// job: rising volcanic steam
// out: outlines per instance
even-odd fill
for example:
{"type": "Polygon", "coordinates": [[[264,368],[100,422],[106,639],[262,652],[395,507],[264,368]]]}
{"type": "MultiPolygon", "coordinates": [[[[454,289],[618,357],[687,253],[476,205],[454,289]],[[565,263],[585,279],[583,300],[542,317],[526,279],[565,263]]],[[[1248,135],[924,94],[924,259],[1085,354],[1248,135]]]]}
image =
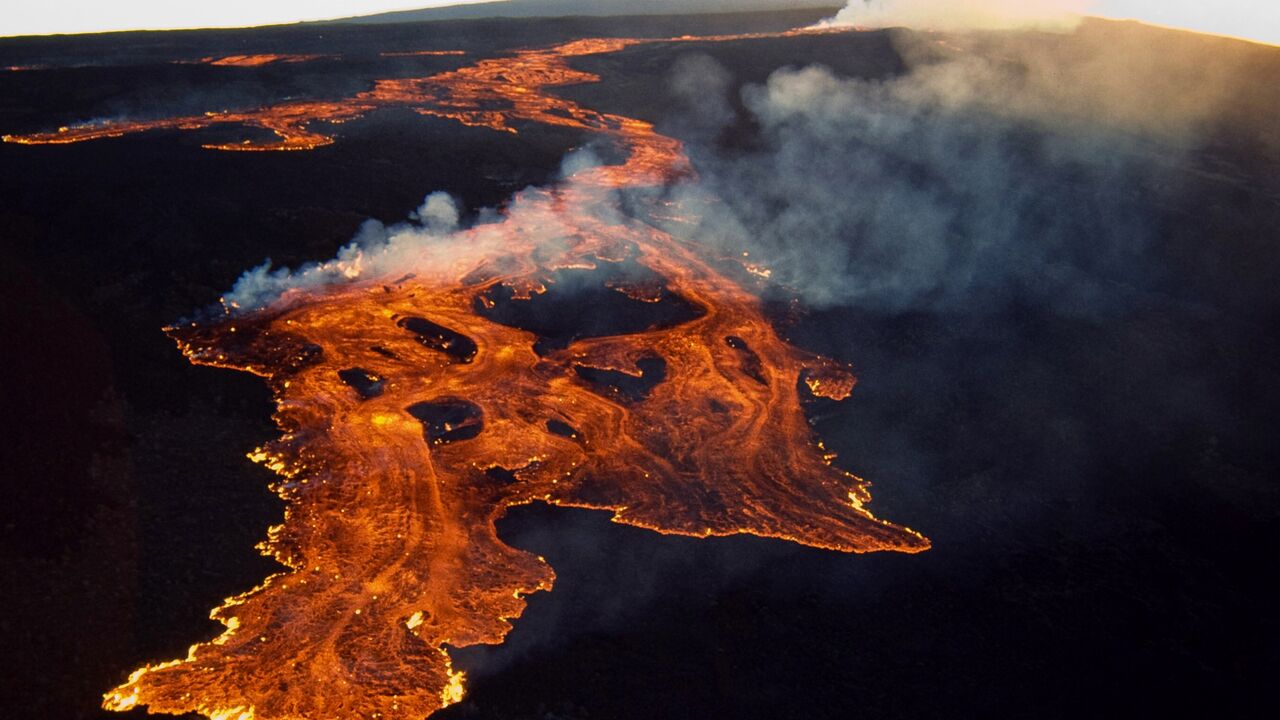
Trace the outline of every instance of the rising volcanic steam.
{"type": "Polygon", "coordinates": [[[823,24],[829,26],[853,26],[869,28],[900,27],[945,31],[973,29],[996,30],[1023,28],[1059,29],[1075,27],[1081,15],[1092,3],[1087,0],[849,0],[848,4],[832,19],[823,24]]]}
{"type": "MultiPolygon", "coordinates": [[[[422,112],[513,133],[521,122],[549,123],[596,132],[626,153],[622,165],[582,165],[557,188],[523,191],[497,220],[458,231],[456,211],[444,196],[432,196],[416,214],[418,226],[379,233],[333,260],[295,273],[250,272],[227,300],[231,310],[216,319],[168,329],[194,363],[244,370],[265,377],[274,392],[282,437],[252,454],[281,476],[273,489],[288,502],[285,519],[260,547],[289,568],[214,611],[227,630],[214,640],[193,646],[186,658],[139,669],[105,698],[105,707],[250,720],[365,717],[422,718],[462,697],[463,677],[451,667],[448,647],[501,642],[532,592],[550,589],[555,575],[543,559],[503,544],[493,525],[510,507],[535,502],[612,511],[615,521],[667,533],[701,537],[747,533],[847,552],[925,550],[930,543],[918,533],[871,516],[865,482],[830,465],[833,457],[813,440],[802,404],[816,398],[842,400],[855,382],[845,368],[787,345],[768,322],[756,297],[728,276],[726,266],[641,219],[618,212],[609,198],[619,190],[674,182],[691,174],[680,143],[644,122],[589,110],[545,92],[547,87],[596,79],[567,67],[566,57],[617,50],[635,40],[581,41],[477,64],[403,87],[422,112]],[[607,323],[563,327],[566,315],[607,315],[607,323]]],[[[301,118],[315,106],[296,105],[280,148],[309,131],[301,118]]],[[[344,118],[380,101],[372,94],[335,113],[344,118]]],[[[656,202],[648,211],[669,219],[681,209],[656,202]]]]}

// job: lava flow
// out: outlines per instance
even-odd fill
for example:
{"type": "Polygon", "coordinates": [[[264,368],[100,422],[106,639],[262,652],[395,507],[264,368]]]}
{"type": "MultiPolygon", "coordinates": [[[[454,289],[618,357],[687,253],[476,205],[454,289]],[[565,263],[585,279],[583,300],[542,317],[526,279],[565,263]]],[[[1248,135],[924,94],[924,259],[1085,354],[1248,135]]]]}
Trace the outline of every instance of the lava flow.
{"type": "Polygon", "coordinates": [[[830,465],[832,458],[813,437],[801,403],[813,396],[839,400],[849,395],[854,380],[844,367],[789,346],[770,325],[757,298],[682,241],[613,208],[608,199],[619,188],[655,185],[690,176],[681,145],[640,121],[594,112],[542,91],[545,87],[594,79],[567,67],[566,56],[617,49],[635,40],[583,41],[477,64],[407,88],[424,112],[505,131],[516,120],[553,123],[600,132],[628,154],[624,164],[583,170],[556,188],[524,191],[500,220],[401,248],[370,249],[329,263],[335,281],[297,285],[262,308],[230,311],[219,319],[168,329],[191,362],[252,372],[268,379],[282,436],[251,455],[281,475],[273,489],[287,502],[285,518],[259,547],[288,568],[212,612],[227,630],[212,641],[192,646],[187,658],[141,668],[104,700],[107,709],[202,714],[215,719],[423,718],[461,698],[464,677],[452,667],[448,648],[501,642],[532,592],[549,589],[555,576],[544,559],[502,543],[494,526],[510,507],[534,502],[611,511],[615,521],[661,532],[701,537],[749,533],[847,552],[926,550],[922,535],[871,516],[865,482],[830,465]],[[555,325],[567,314],[611,313],[608,323],[567,329],[555,325]],[[599,282],[594,295],[582,295],[583,276],[599,282]]]}
{"type": "Polygon", "coordinates": [[[259,67],[272,64],[290,64],[306,62],[329,58],[334,56],[312,54],[306,55],[280,54],[254,54],[252,55],[233,55],[221,57],[212,56],[193,61],[177,61],[181,64],[206,64],[216,66],[241,67],[259,67]]]}
{"type": "MultiPolygon", "coordinates": [[[[255,109],[208,111],[201,114],[155,119],[95,121],[60,127],[55,131],[21,135],[0,135],[2,142],[29,145],[67,144],[159,130],[199,130],[220,125],[236,125],[272,131],[279,139],[265,142],[252,140],[202,145],[208,149],[230,151],[306,151],[334,143],[333,135],[311,126],[320,124],[339,125],[385,107],[408,106],[422,114],[454,118],[468,124],[516,132],[509,121],[524,120],[601,130],[602,116],[543,94],[543,88],[597,81],[598,76],[569,68],[566,57],[615,52],[633,44],[661,42],[723,41],[771,36],[757,33],[751,34],[655,39],[622,38],[581,40],[550,48],[522,50],[509,57],[484,60],[473,66],[427,77],[377,80],[371,89],[343,99],[290,101],[255,109]],[[572,106],[582,116],[561,118],[552,112],[572,106]]],[[[279,61],[300,62],[326,56],[249,55],[199,60],[213,64],[256,65],[279,61]]],[[[385,53],[383,57],[465,55],[456,49],[385,53]]],[[[838,32],[837,30],[791,30],[782,35],[838,32]]]]}
{"type": "Polygon", "coordinates": [[[413,51],[403,51],[385,52],[379,53],[380,57],[423,57],[438,56],[465,55],[467,52],[460,50],[417,50],[413,51]]]}

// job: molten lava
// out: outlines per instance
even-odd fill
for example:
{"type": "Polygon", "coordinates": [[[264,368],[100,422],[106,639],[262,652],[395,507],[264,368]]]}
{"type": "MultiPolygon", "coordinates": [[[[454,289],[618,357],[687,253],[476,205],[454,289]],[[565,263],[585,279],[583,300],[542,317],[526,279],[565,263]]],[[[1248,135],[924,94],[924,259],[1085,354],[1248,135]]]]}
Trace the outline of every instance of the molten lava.
{"type": "MultiPolygon", "coordinates": [[[[603,116],[542,93],[543,88],[597,81],[598,76],[570,68],[564,58],[617,51],[639,43],[737,40],[769,36],[761,33],[699,37],[689,36],[664,39],[585,39],[546,49],[522,50],[509,57],[486,60],[467,68],[423,78],[378,80],[373,88],[344,99],[329,101],[308,100],[290,101],[257,109],[209,111],[202,114],[149,120],[110,120],[60,127],[56,131],[23,135],[2,135],[2,142],[30,145],[63,144],[117,137],[152,130],[199,130],[218,125],[239,125],[272,131],[280,140],[270,142],[244,141],[237,143],[205,144],[204,148],[228,151],[289,151],[310,150],[334,143],[332,135],[310,127],[314,124],[341,124],[385,107],[408,106],[425,115],[453,118],[466,124],[516,132],[508,123],[514,119],[591,129],[625,120],[603,116]],[[584,115],[577,117],[559,117],[555,111],[571,107],[584,115]]],[[[286,58],[293,63],[323,56],[252,55],[200,61],[225,64],[260,64],[286,58]]],[[[383,55],[458,55],[464,51],[433,50],[383,55]]],[[[836,30],[791,30],[783,35],[830,32],[836,30]]]]}
{"type": "Polygon", "coordinates": [[[243,67],[258,67],[278,63],[287,64],[307,62],[334,57],[327,55],[255,54],[251,55],[235,55],[220,57],[206,57],[196,61],[178,61],[182,63],[205,64],[216,66],[243,67]]]}
{"type": "Polygon", "coordinates": [[[413,51],[383,52],[379,54],[382,57],[417,57],[440,56],[463,55],[467,53],[462,50],[417,50],[413,51]]]}
{"type": "Polygon", "coordinates": [[[704,537],[746,533],[848,552],[925,550],[929,542],[914,531],[872,517],[865,481],[835,468],[812,434],[801,404],[808,396],[845,399],[855,382],[845,368],[789,346],[773,329],[756,298],[688,245],[641,220],[601,209],[615,189],[664,183],[690,174],[681,146],[644,122],[592,111],[544,92],[547,87],[595,79],[568,67],[567,56],[616,50],[638,40],[603,40],[528,51],[419,81],[387,81],[356,102],[281,105],[243,118],[300,131],[308,122],[350,116],[392,100],[421,105],[418,111],[509,132],[517,121],[552,123],[603,133],[628,154],[624,164],[582,170],[559,188],[525,191],[503,220],[434,239],[397,260],[394,277],[357,256],[340,267],[349,282],[292,288],[266,307],[168,330],[192,362],[261,374],[273,389],[282,436],[251,455],[281,475],[273,489],[288,503],[284,523],[270,529],[261,549],[288,568],[212,612],[227,630],[179,660],[141,668],[105,699],[104,707],[241,719],[420,718],[461,699],[464,678],[452,668],[448,647],[501,642],[532,592],[550,589],[555,575],[542,558],[503,544],[494,526],[510,507],[534,502],[611,511],[615,521],[667,533],[704,537]],[[517,321],[572,273],[601,273],[603,294],[641,309],[679,308],[650,322],[547,340],[553,331],[517,321]]]}

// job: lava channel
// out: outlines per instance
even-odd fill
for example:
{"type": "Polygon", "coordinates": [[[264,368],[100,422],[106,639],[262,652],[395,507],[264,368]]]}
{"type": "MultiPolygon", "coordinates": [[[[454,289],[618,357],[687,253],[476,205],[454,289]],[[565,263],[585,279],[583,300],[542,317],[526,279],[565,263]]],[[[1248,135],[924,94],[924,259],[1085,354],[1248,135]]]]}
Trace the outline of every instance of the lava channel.
{"type": "Polygon", "coordinates": [[[251,454],[280,475],[273,488],[286,502],[285,518],[259,547],[286,569],[212,611],[226,631],[179,659],[140,668],[104,699],[106,709],[201,714],[220,720],[284,720],[357,717],[422,718],[462,698],[464,678],[452,665],[448,648],[502,642],[530,593],[551,588],[555,575],[544,559],[502,543],[494,525],[511,507],[533,502],[610,511],[615,521],[664,533],[700,537],[751,534],[844,552],[925,551],[930,542],[912,530],[873,517],[866,482],[835,467],[807,422],[802,404],[815,397],[843,400],[855,382],[845,367],[788,345],[770,324],[757,297],[687,244],[638,219],[595,210],[614,189],[693,180],[680,144],[641,121],[595,112],[545,92],[548,87],[595,78],[567,67],[567,56],[615,50],[637,40],[579,41],[480,63],[405,89],[415,100],[432,101],[420,111],[504,131],[516,121],[556,123],[599,133],[625,151],[625,163],[583,170],[559,187],[525,191],[502,219],[456,233],[402,260],[394,277],[352,266],[345,282],[291,289],[266,306],[167,329],[191,362],[251,372],[265,378],[273,391],[281,437],[251,454]],[[578,291],[568,276],[599,280],[597,307],[618,307],[617,317],[571,331],[556,322],[578,291]]]}

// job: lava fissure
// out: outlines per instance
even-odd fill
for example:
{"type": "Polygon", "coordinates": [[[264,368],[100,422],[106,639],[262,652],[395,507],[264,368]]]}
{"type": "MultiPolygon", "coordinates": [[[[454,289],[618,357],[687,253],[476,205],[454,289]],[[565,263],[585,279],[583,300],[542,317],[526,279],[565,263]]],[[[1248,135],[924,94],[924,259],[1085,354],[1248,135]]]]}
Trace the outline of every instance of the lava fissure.
{"type": "Polygon", "coordinates": [[[626,162],[578,171],[561,188],[525,191],[502,219],[434,239],[392,273],[375,273],[354,259],[342,282],[293,288],[269,305],[167,330],[193,363],[250,371],[268,378],[283,436],[251,454],[282,477],[274,489],[287,503],[284,523],[270,529],[261,549],[288,569],[213,611],[227,631],[178,660],[142,668],[105,698],[105,707],[259,720],[350,717],[422,718],[461,698],[464,678],[452,667],[447,648],[501,642],[531,593],[550,588],[555,575],[544,559],[501,542],[494,524],[510,507],[534,502],[611,511],[615,521],[666,533],[702,537],[747,533],[847,552],[925,550],[930,543],[915,531],[877,519],[866,510],[867,482],[836,468],[812,435],[798,389],[837,401],[849,395],[854,381],[845,367],[789,346],[769,323],[759,300],[683,242],[633,217],[594,211],[618,188],[661,184],[690,174],[679,141],[657,134],[648,123],[593,111],[546,93],[548,87],[597,79],[567,66],[569,56],[618,50],[640,40],[585,40],[489,61],[424,80],[392,81],[347,104],[294,103],[240,116],[281,132],[282,144],[316,145],[311,122],[348,118],[389,101],[418,103],[420,112],[510,132],[517,121],[548,123],[599,132],[621,145],[626,162]],[[540,334],[493,310],[502,302],[534,306],[565,273],[626,261],[640,271],[603,278],[605,290],[627,303],[697,309],[653,322],[569,333],[563,342],[539,345],[540,334]],[[554,228],[554,243],[539,233],[554,228]]]}

